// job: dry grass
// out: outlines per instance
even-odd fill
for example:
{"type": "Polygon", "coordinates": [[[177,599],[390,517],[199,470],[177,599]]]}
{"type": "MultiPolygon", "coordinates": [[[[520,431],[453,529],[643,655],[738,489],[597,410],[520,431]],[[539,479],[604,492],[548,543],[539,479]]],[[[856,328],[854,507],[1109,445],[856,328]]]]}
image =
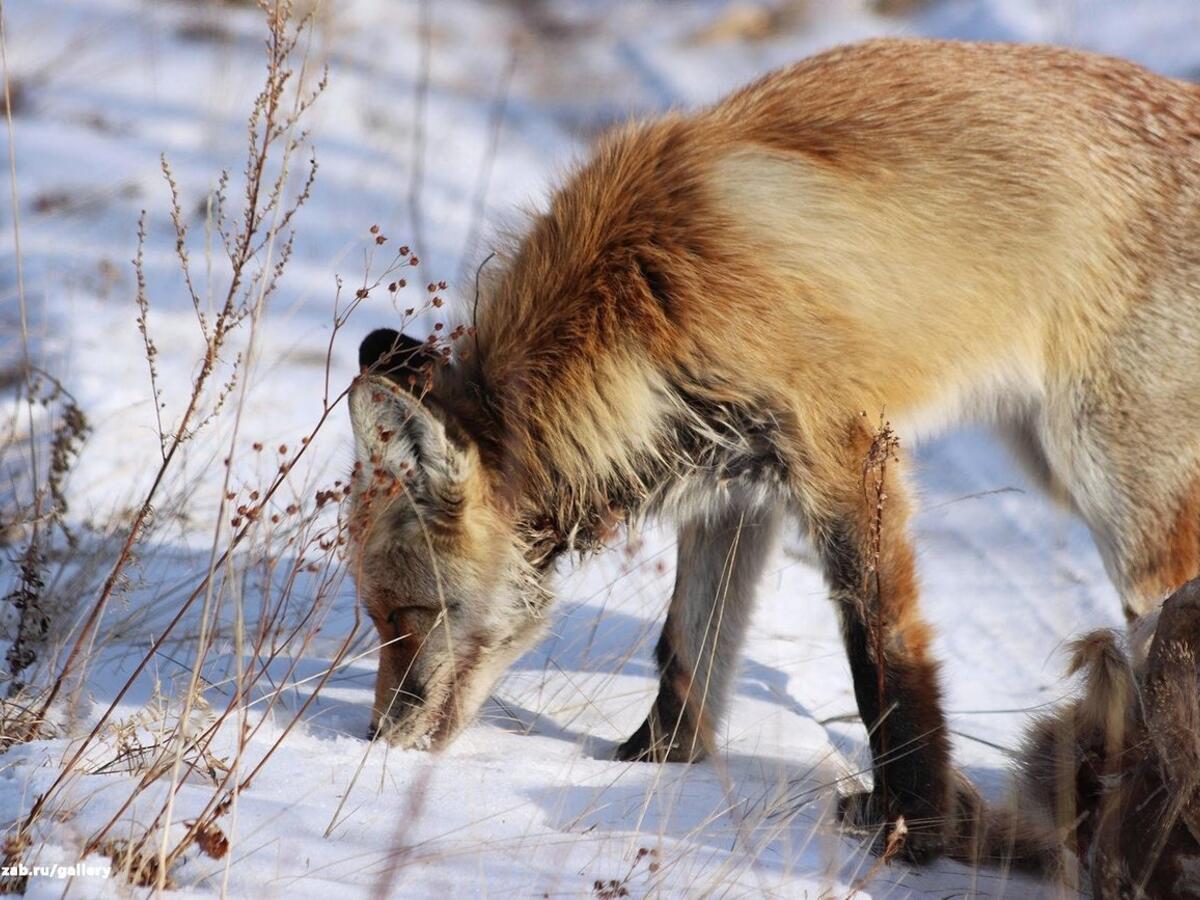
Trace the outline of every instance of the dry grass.
{"type": "MultiPolygon", "coordinates": [[[[180,488],[182,448],[217,422],[233,423],[229,454],[240,452],[239,427],[259,326],[293,251],[293,220],[307,199],[316,173],[315,159],[300,161],[304,138],[299,122],[324,88],[323,77],[309,87],[302,41],[309,22],[292,18],[290,3],[259,4],[268,26],[265,81],[247,120],[247,159],[238,180],[223,172],[208,205],[208,228],[217,235],[227,268],[220,301],[213,305],[194,277],[182,198],[169,163],[162,160],[181,281],[191,299],[205,346],[179,417],[166,422],[144,261],[146,213],[139,225],[136,270],[138,319],[158,421],[159,459],[149,487],[125,524],[109,535],[88,535],[100,558],[70,553],[77,541],[65,524],[67,479],[88,430],[87,419],[64,386],[26,364],[20,389],[30,424],[27,436],[0,445],[0,453],[29,453],[29,483],[9,496],[6,531],[19,531],[25,540],[16,587],[3,599],[18,614],[8,661],[7,695],[0,718],[5,745],[46,736],[64,706],[74,709],[102,646],[114,639],[109,604],[127,590],[142,552],[152,552],[157,526],[180,488]],[[56,597],[64,588],[92,596],[76,614],[56,597]],[[41,662],[41,683],[26,684],[25,674],[41,662]],[[52,638],[59,652],[43,660],[52,638]],[[243,199],[238,207],[229,200],[233,188],[243,199]]],[[[227,481],[221,511],[214,527],[207,574],[188,591],[105,711],[73,745],[53,781],[12,828],[8,845],[23,850],[35,844],[40,830],[68,813],[69,786],[82,774],[117,771],[138,775],[136,786],[111,822],[86,839],[84,850],[108,853],[132,883],[166,888],[179,857],[193,845],[215,857],[225,842],[218,822],[275,749],[252,766],[214,756],[211,745],[221,727],[238,721],[242,751],[281,694],[260,684],[274,659],[302,655],[327,611],[340,579],[341,523],[327,511],[341,496],[341,485],[310,493],[306,502],[282,502],[282,489],[312,439],[342,398],[329,392],[328,378],[323,414],[296,446],[279,448],[273,477],[243,497],[227,481]],[[188,683],[170,700],[160,694],[134,722],[114,717],[120,702],[146,668],[156,662],[188,615],[199,622],[188,683]],[[219,633],[227,633],[228,605],[236,606],[232,632],[240,665],[225,709],[209,710],[200,673],[219,633]],[[250,545],[261,551],[280,590],[267,596],[255,630],[250,630],[241,598],[230,595],[246,564],[235,552],[250,545]],[[176,842],[168,844],[174,794],[193,773],[205,773],[213,785],[213,799],[176,842]],[[112,832],[120,817],[149,787],[166,783],[166,801],[140,835],[115,837],[112,832]],[[300,573],[317,576],[318,593],[299,615],[293,593],[300,573]],[[248,725],[248,706],[266,699],[257,727],[248,725]],[[116,748],[114,757],[95,763],[91,757],[100,746],[116,748]]],[[[356,637],[352,632],[309,698],[310,703],[356,637]]],[[[358,300],[334,313],[333,334],[338,332],[358,300]]],[[[306,703],[293,715],[277,745],[303,715],[306,703]]],[[[208,247],[204,270],[211,274],[214,260],[208,247]]]]}
{"type": "MultiPolygon", "coordinates": [[[[295,223],[317,175],[316,157],[305,158],[303,118],[325,88],[325,76],[309,74],[310,16],[294,15],[291,2],[257,2],[268,32],[264,82],[247,119],[247,157],[238,177],[222,171],[212,194],[204,200],[206,240],[202,267],[194,264],[185,201],[169,160],[162,160],[180,287],[191,300],[204,346],[186,397],[164,396],[146,261],[149,212],[139,219],[135,260],[137,322],[157,421],[158,452],[149,486],[126,518],[78,541],[66,525],[66,481],[89,429],[85,415],[63,384],[25,364],[15,380],[30,422],[27,436],[0,443],[0,455],[28,453],[28,482],[3,511],[6,531],[22,538],[19,577],[4,602],[17,614],[8,660],[7,699],[0,702],[0,741],[6,747],[60,733],[76,734],[75,714],[97,660],[126,636],[151,627],[152,640],[100,715],[89,719],[72,742],[51,783],[10,828],[6,849],[11,860],[23,858],[82,802],[73,788],[83,776],[118,773],[133,777],[132,788],[103,825],[84,838],[81,852],[106,854],[130,884],[163,890],[175,887],[173,871],[192,849],[221,862],[227,879],[231,838],[223,821],[236,816],[237,801],[300,723],[333,675],[375,648],[355,620],[319,673],[302,678],[297,672],[326,624],[345,575],[341,554],[346,540],[341,504],[349,489],[341,480],[318,486],[299,480],[297,466],[345,396],[331,378],[333,346],[360,303],[384,291],[396,308],[419,259],[404,245],[392,253],[380,229],[371,227],[361,283],[347,291],[339,280],[326,352],[322,411],[299,441],[270,447],[243,435],[243,414],[264,316],[292,255],[295,223]],[[227,434],[224,479],[203,575],[190,583],[151,585],[149,602],[115,603],[130,593],[159,547],[159,533],[184,510],[203,476],[184,474],[183,449],[203,434],[227,434]],[[160,662],[180,659],[181,676],[158,686],[149,702],[133,716],[118,716],[123,700],[160,662]],[[174,808],[181,787],[206,783],[211,794],[199,811],[180,824],[174,808]],[[215,684],[205,678],[219,644],[232,645],[232,672],[215,684]],[[266,472],[259,484],[234,484],[231,473],[248,452],[266,472]],[[249,750],[268,723],[279,730],[273,740],[249,750]],[[290,703],[301,684],[307,693],[301,703],[290,703]],[[261,598],[247,594],[247,584],[261,585],[261,598]]],[[[442,305],[437,282],[403,314],[406,322],[442,305]]]]}

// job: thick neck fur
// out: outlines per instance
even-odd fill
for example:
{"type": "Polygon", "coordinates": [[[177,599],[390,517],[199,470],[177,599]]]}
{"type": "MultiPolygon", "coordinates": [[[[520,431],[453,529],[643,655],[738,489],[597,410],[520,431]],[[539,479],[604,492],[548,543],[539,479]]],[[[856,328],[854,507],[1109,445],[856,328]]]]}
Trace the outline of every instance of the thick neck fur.
{"type": "Polygon", "coordinates": [[[679,311],[670,301],[675,289],[703,277],[711,237],[697,230],[688,209],[698,202],[697,144],[686,120],[670,117],[653,124],[628,127],[605,142],[593,159],[554,196],[550,210],[534,220],[527,234],[486,287],[476,318],[478,345],[462,372],[464,392],[482,408],[480,438],[499,490],[524,518],[546,526],[569,540],[582,539],[643,508],[671,477],[682,410],[673,360],[678,359],[679,311]]]}

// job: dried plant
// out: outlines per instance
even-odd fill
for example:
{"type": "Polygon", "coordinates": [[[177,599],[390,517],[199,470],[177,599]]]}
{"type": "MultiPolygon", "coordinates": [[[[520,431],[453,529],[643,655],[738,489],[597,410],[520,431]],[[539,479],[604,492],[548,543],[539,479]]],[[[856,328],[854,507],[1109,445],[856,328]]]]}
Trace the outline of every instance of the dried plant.
{"type": "MultiPolygon", "coordinates": [[[[209,203],[210,221],[228,266],[219,302],[209,307],[193,277],[180,187],[167,160],[162,160],[181,282],[192,300],[204,350],[181,412],[168,423],[164,413],[170,400],[161,391],[151,317],[152,303],[145,270],[146,212],[139,221],[135,260],[137,325],[143,341],[159,434],[159,460],[150,485],[133,513],[99,587],[50,682],[17,720],[24,730],[15,734],[6,717],[5,741],[27,740],[42,734],[60,696],[73,701],[83,683],[104,615],[113,597],[121,591],[154,524],[157,507],[179,469],[180,449],[222,414],[243,379],[253,350],[255,331],[290,258],[293,244],[293,219],[308,198],[316,173],[315,157],[308,160],[298,187],[292,187],[293,162],[307,139],[298,122],[325,87],[324,77],[305,89],[304,69],[292,65],[308,20],[292,21],[290,2],[259,3],[267,19],[266,77],[249,115],[247,154],[239,185],[243,201],[235,208],[229,199],[234,180],[224,172],[209,203]],[[233,343],[240,330],[243,349],[233,354],[233,343]]],[[[116,746],[117,754],[98,769],[141,773],[129,802],[150,785],[170,775],[177,787],[182,772],[203,771],[227,793],[232,769],[211,752],[212,736],[236,712],[244,715],[255,679],[243,682],[222,714],[208,713],[198,675],[211,642],[217,611],[211,604],[216,577],[239,544],[257,539],[270,543],[284,516],[274,512],[275,496],[308,446],[310,433],[292,450],[281,448],[279,465],[268,485],[254,493],[227,538],[223,522],[215,529],[210,572],[183,602],[108,707],[64,761],[50,787],[37,797],[10,834],[10,844],[29,846],[33,829],[76,775],[82,773],[84,756],[103,736],[116,746]],[[115,709],[188,612],[202,600],[201,631],[193,675],[180,706],[151,704],[154,721],[114,722],[115,709]]],[[[172,862],[195,841],[217,856],[219,829],[210,821],[196,820],[173,852],[155,845],[156,821],[141,838],[111,838],[106,827],[88,842],[88,849],[109,853],[133,883],[168,887],[172,862]]],[[[9,651],[10,697],[23,687],[21,679],[52,624],[40,603],[46,583],[42,545],[35,538],[23,554],[20,581],[6,600],[19,612],[17,637],[9,651]]],[[[64,483],[88,427],[79,405],[56,383],[56,391],[45,399],[62,409],[51,438],[40,516],[61,523],[65,507],[64,483]]],[[[296,569],[336,562],[339,526],[317,532],[314,517],[292,504],[288,516],[308,520],[295,528],[296,569]]],[[[287,643],[267,649],[277,637],[266,625],[286,626],[284,609],[275,609],[251,641],[258,678],[287,643]]],[[[317,430],[340,399],[327,394],[317,430]]],[[[335,336],[349,312],[335,311],[335,336]]],[[[166,835],[170,802],[159,817],[166,835]]],[[[302,644],[313,637],[296,626],[302,644]]],[[[278,602],[287,607],[291,589],[278,602]]],[[[332,576],[324,587],[331,596],[332,576]]]]}
{"type": "MultiPolygon", "coordinates": [[[[253,105],[248,124],[249,147],[243,173],[245,204],[239,216],[226,211],[229,173],[222,173],[215,196],[214,225],[222,240],[229,264],[228,284],[223,299],[211,321],[192,280],[188,250],[188,234],[180,210],[179,191],[168,164],[163,161],[163,172],[171,193],[171,206],[180,268],[205,341],[205,351],[183,411],[170,431],[160,431],[161,461],[150,486],[135,513],[125,539],[56,679],[42,702],[43,715],[67,684],[80,684],[76,667],[80,664],[151,516],[155,500],[182,446],[219,412],[229,394],[242,358],[236,357],[228,378],[211,398],[211,381],[232,333],[256,310],[260,310],[274,290],[290,256],[292,244],[291,220],[307,199],[316,173],[315,157],[311,159],[302,189],[289,201],[286,194],[292,157],[306,136],[295,130],[296,122],[324,88],[323,78],[309,95],[297,95],[290,110],[285,108],[285,89],[294,72],[288,65],[304,25],[289,27],[290,3],[281,2],[263,7],[269,22],[266,81],[253,105]],[[280,251],[276,261],[256,264],[265,250],[279,242],[280,251]],[[268,164],[274,154],[280,157],[273,179],[268,164]]],[[[139,225],[139,242],[135,265],[138,289],[139,329],[143,335],[156,407],[161,405],[155,363],[156,351],[148,326],[149,307],[143,261],[144,223],[139,225]]]]}

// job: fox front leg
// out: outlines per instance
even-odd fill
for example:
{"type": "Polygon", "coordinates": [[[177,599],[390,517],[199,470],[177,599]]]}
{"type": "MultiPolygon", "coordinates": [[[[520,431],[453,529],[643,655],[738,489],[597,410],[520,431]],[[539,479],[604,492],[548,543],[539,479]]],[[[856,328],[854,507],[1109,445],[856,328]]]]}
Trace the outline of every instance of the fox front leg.
{"type": "Polygon", "coordinates": [[[901,462],[895,441],[866,433],[864,428],[846,451],[841,490],[825,508],[824,517],[809,519],[834,604],[837,609],[860,717],[868,732],[875,784],[871,793],[844,798],[839,809],[845,823],[875,829],[886,824],[888,837],[902,817],[906,830],[902,852],[912,860],[923,863],[941,854],[945,845],[956,797],[936,662],[930,654],[930,630],[920,615],[913,548],[908,533],[909,504],[900,469],[901,462]]]}
{"type": "Polygon", "coordinates": [[[756,588],[765,562],[777,538],[781,516],[779,509],[745,506],[734,503],[715,516],[700,516],[680,528],[676,579],[668,614],[656,651],[660,680],[659,694],[645,722],[617,751],[619,760],[686,762],[703,758],[713,748],[715,732],[724,715],[748,621],[752,613],[756,588]]]}

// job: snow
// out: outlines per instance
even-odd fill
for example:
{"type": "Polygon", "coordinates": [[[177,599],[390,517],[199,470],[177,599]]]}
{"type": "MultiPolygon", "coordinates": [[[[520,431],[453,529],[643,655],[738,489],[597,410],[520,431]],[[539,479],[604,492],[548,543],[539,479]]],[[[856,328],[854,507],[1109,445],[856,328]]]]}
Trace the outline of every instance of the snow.
{"type": "MultiPolygon", "coordinates": [[[[613,763],[612,749],[640,723],[657,687],[651,653],[673,574],[672,534],[656,528],[562,576],[550,636],[502,681],[479,723],[438,756],[366,742],[375,660],[370,652],[340,666],[220,824],[234,849],[221,861],[190,851],[172,874],[181,896],[586,896],[614,880],[631,894],[843,897],[868,873],[858,897],[1049,892],[1030,881],[943,863],[924,870],[874,864],[858,840],[839,834],[829,818],[834,786],[868,761],[832,610],[805,547],[789,538],[769,566],[719,759],[693,767],[613,763]]],[[[154,409],[132,299],[137,214],[148,209],[147,264],[165,420],[179,416],[202,345],[191,305],[179,283],[159,154],[170,160],[191,216],[222,170],[241,166],[247,110],[262,77],[262,18],[245,3],[29,0],[4,5],[9,70],[29,86],[13,124],[24,277],[36,361],[69,386],[95,427],[70,481],[71,521],[84,530],[87,553],[112,559],[104,524],[120,518],[144,495],[158,459],[154,409]]],[[[622,117],[708,101],[770,68],[834,44],[881,33],[1057,42],[1128,56],[1174,76],[1200,74],[1200,7],[1191,0],[941,0],[896,17],[871,13],[865,0],[810,3],[780,32],[761,40],[696,37],[728,12],[721,4],[490,3],[444,0],[431,4],[432,34],[421,185],[422,263],[400,306],[420,296],[425,280],[450,279],[453,302],[469,299],[473,268],[499,229],[515,226],[602,127],[622,117]],[[519,48],[491,163],[494,115],[513,45],[519,48]],[[472,242],[475,201],[483,188],[487,228],[472,242]]],[[[916,525],[926,613],[936,623],[957,761],[993,796],[1003,792],[1006,758],[1030,709],[1065,695],[1060,646],[1077,631],[1120,624],[1119,606],[1085,530],[1031,489],[985,433],[968,432],[929,442],[917,454],[922,506],[916,525]]],[[[319,6],[310,51],[312,70],[329,65],[329,87],[307,121],[321,168],[311,200],[298,216],[296,256],[263,324],[231,477],[238,488],[261,484],[278,465],[272,447],[296,443],[320,414],[336,273],[353,285],[362,279],[368,226],[378,224],[394,245],[414,240],[409,206],[420,51],[417,4],[356,0],[319,6]]],[[[231,429],[225,418],[190,444],[127,587],[111,605],[77,716],[59,715],[63,736],[17,745],[0,758],[0,822],[22,816],[117,693],[153,638],[207,570],[231,429]]],[[[82,845],[118,811],[138,777],[112,768],[119,740],[106,730],[85,757],[100,773],[73,778],[23,859],[28,865],[78,863],[82,845]]],[[[353,626],[354,587],[345,580],[303,654],[270,663],[279,701],[264,717],[269,691],[260,685],[242,766],[248,770],[278,739],[353,626]]],[[[144,737],[163,725],[186,687],[199,619],[189,613],[179,633],[118,703],[113,720],[133,720],[144,737]]],[[[298,498],[343,476],[350,463],[349,425],[339,409],[288,482],[298,498]]],[[[0,246],[0,360],[16,358],[13,222],[5,211],[0,246]]],[[[397,316],[385,299],[371,298],[334,345],[332,379],[342,385],[353,375],[357,337],[397,316]]],[[[207,716],[228,702],[239,651],[223,630],[205,665],[207,716]]],[[[262,546],[243,552],[245,612],[252,624],[262,598],[284,596],[262,546]]],[[[118,877],[30,880],[28,896],[121,896],[129,889],[118,877]]],[[[182,786],[172,809],[172,840],[213,795],[211,782],[196,776],[182,786]]],[[[116,835],[147,825],[166,793],[163,782],[121,814],[116,835]]],[[[320,576],[303,574],[285,615],[299,617],[320,576]]],[[[65,622],[81,615],[93,595],[65,583],[65,622]]],[[[219,731],[212,754],[235,757],[239,732],[232,722],[219,731]]],[[[193,239],[203,241],[203,215],[193,214],[193,239]]]]}

